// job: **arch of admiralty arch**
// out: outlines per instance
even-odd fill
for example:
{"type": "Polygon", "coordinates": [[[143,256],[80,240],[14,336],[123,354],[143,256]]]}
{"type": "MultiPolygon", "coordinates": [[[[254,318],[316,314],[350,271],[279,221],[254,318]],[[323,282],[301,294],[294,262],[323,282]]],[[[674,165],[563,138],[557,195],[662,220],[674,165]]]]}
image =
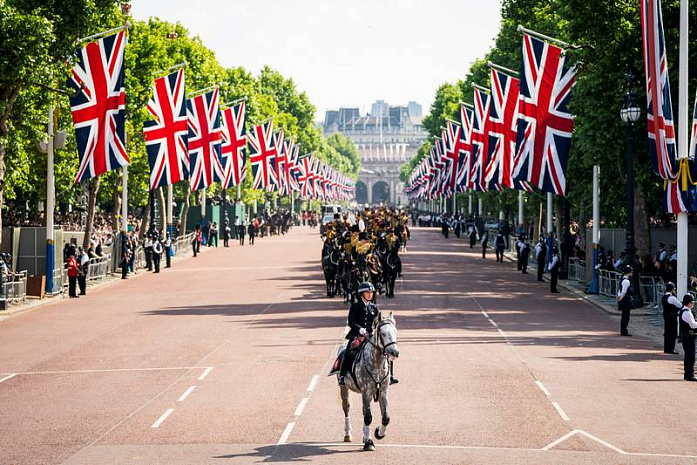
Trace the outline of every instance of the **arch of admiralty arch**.
{"type": "MultiPolygon", "coordinates": [[[[363,184],[367,195],[362,195],[370,204],[387,203],[394,205],[407,205],[407,200],[404,193],[404,184],[400,179],[400,166],[412,159],[416,154],[422,140],[413,140],[398,142],[371,142],[357,143],[362,165],[358,182],[363,184]],[[385,189],[388,195],[384,198],[385,189]],[[385,183],[386,187],[381,184],[385,183]]],[[[357,187],[357,192],[362,194],[363,186],[357,187]]],[[[386,134],[382,139],[389,139],[390,134],[386,134]]],[[[358,203],[363,203],[359,197],[358,203]]]]}

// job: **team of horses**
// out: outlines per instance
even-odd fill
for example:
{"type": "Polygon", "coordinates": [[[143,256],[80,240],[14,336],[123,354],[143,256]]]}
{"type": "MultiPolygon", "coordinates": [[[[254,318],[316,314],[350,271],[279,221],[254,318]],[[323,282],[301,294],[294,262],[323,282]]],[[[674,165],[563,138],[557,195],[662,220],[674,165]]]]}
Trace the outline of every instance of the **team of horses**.
{"type": "MultiPolygon", "coordinates": [[[[371,282],[379,294],[383,294],[388,298],[394,298],[396,277],[401,276],[402,266],[399,251],[406,251],[407,234],[402,234],[400,230],[397,235],[380,234],[368,251],[354,245],[348,246],[348,233],[325,240],[322,252],[322,264],[328,297],[343,296],[344,302],[349,304],[357,301],[360,297],[357,292],[359,285],[364,282],[371,282]]],[[[355,392],[361,396],[363,419],[363,451],[376,450],[371,435],[372,414],[371,409],[372,401],[380,404],[381,422],[374,432],[375,438],[379,440],[385,437],[387,427],[390,421],[387,396],[389,386],[390,363],[399,356],[396,321],[392,313],[386,317],[381,315],[372,322],[368,337],[357,350],[358,352],[345,385],[339,386],[344,416],[344,442],[351,442],[353,438],[349,413],[350,409],[349,392],[355,392]]]]}
{"type": "Polygon", "coordinates": [[[344,302],[349,303],[355,302],[358,298],[357,291],[359,284],[363,282],[371,282],[379,294],[383,294],[388,298],[393,298],[396,280],[401,274],[402,263],[399,254],[400,249],[405,250],[405,241],[391,247],[385,237],[380,237],[376,242],[374,249],[371,253],[358,253],[354,250],[348,251],[337,241],[325,241],[322,253],[322,265],[326,286],[326,295],[332,298],[339,295],[343,296],[344,302]]]}

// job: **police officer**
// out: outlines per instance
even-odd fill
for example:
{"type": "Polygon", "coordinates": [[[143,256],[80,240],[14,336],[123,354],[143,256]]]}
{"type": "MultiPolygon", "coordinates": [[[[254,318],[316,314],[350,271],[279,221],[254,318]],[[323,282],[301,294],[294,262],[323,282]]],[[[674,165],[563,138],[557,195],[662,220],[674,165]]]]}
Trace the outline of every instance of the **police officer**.
{"type": "Polygon", "coordinates": [[[476,225],[472,224],[469,228],[468,237],[469,235],[470,244],[470,248],[474,248],[477,238],[477,230],[476,225]]]}
{"type": "Polygon", "coordinates": [[[527,240],[523,239],[518,243],[519,247],[520,261],[522,274],[528,274],[527,270],[530,252],[530,247],[527,240]]]}
{"type": "Polygon", "coordinates": [[[347,348],[343,359],[338,382],[340,386],[345,386],[345,376],[352,364],[357,347],[354,341],[358,338],[364,338],[368,336],[368,330],[372,330],[373,321],[379,316],[379,309],[372,301],[375,289],[371,282],[364,282],[359,285],[358,292],[361,298],[350,306],[348,317],[348,325],[350,329],[346,337],[348,341],[347,348]]]}
{"type": "Polygon", "coordinates": [[[145,254],[146,262],[146,266],[148,271],[152,271],[152,247],[153,243],[152,238],[152,233],[150,232],[145,235],[143,249],[145,254]]]}
{"type": "Polygon", "coordinates": [[[558,253],[558,249],[555,245],[552,249],[552,258],[549,264],[549,269],[551,277],[550,279],[551,289],[551,293],[559,293],[557,288],[558,276],[560,265],[560,259],[558,253]]]}
{"type": "Polygon", "coordinates": [[[692,295],[688,293],[682,298],[683,305],[680,314],[680,329],[682,337],[682,343],[684,351],[684,380],[689,381],[697,381],[694,375],[695,351],[695,334],[697,331],[697,322],[694,313],[694,299],[692,295]]]}
{"type": "Polygon", "coordinates": [[[631,336],[628,331],[628,326],[630,318],[631,304],[631,299],[633,291],[631,287],[631,278],[633,274],[632,266],[626,265],[623,270],[624,274],[620,282],[620,283],[617,295],[618,308],[621,312],[620,333],[623,336],[631,336]]]}
{"type": "Polygon", "coordinates": [[[664,328],[664,353],[671,354],[679,354],[675,349],[675,345],[677,336],[678,324],[678,315],[681,311],[683,306],[681,302],[675,297],[675,284],[671,282],[667,282],[665,285],[666,292],[661,301],[663,310],[664,328]]]}
{"type": "Polygon", "coordinates": [[[166,265],[165,267],[167,268],[171,267],[171,261],[172,243],[171,234],[168,230],[166,238],[164,242],[164,251],[165,255],[166,265]]]}
{"type": "Polygon", "coordinates": [[[505,240],[503,235],[499,229],[496,239],[495,246],[496,253],[497,263],[503,263],[504,252],[505,246],[505,240]]]}
{"type": "Polygon", "coordinates": [[[122,279],[127,279],[128,270],[129,266],[129,262],[131,254],[130,242],[125,234],[122,237],[121,262],[120,262],[122,274],[122,279]]]}
{"type": "Polygon", "coordinates": [[[152,259],[154,266],[154,272],[159,274],[160,270],[160,266],[161,256],[163,252],[163,247],[158,237],[155,235],[152,244],[152,259]]]}
{"type": "Polygon", "coordinates": [[[543,281],[544,268],[546,263],[547,253],[547,247],[543,237],[540,237],[538,243],[535,248],[535,255],[537,263],[537,281],[543,281]]]}
{"type": "Polygon", "coordinates": [[[488,241],[488,234],[485,232],[482,236],[481,240],[482,250],[482,258],[484,259],[486,258],[486,254],[488,241]]]}

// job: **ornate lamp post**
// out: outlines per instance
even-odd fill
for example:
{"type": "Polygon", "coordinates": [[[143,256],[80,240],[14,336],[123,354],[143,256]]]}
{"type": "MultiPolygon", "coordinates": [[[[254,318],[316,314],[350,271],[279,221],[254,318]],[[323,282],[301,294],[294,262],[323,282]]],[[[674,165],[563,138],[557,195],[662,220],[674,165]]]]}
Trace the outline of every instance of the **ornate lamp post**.
{"type": "Polygon", "coordinates": [[[624,102],[623,107],[620,112],[621,119],[625,123],[627,138],[627,217],[626,240],[626,264],[632,267],[632,308],[643,307],[643,303],[640,293],[640,289],[634,237],[634,171],[633,167],[634,147],[634,123],[638,121],[641,115],[641,110],[637,103],[637,92],[633,90],[633,86],[635,79],[634,75],[626,74],[625,78],[627,82],[627,89],[624,96],[624,102]]]}

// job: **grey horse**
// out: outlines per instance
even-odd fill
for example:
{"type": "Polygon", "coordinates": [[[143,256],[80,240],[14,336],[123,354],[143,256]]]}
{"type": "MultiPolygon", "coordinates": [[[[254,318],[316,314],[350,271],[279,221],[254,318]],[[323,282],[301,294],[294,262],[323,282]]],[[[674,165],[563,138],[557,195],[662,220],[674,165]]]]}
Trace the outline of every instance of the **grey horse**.
{"type": "Polygon", "coordinates": [[[388,412],[389,362],[400,356],[397,344],[397,330],[395,321],[392,311],[388,317],[381,316],[373,321],[372,332],[368,340],[363,346],[357,356],[352,372],[345,377],[346,385],[340,387],[342,406],[345,417],[345,433],[344,442],[352,442],[351,425],[349,414],[350,409],[349,390],[361,394],[362,400],[364,424],[363,433],[364,451],[371,451],[376,448],[371,438],[370,426],[372,422],[371,401],[379,402],[381,410],[381,425],[374,430],[376,439],[384,439],[386,432],[386,428],[390,420],[388,412]]]}

